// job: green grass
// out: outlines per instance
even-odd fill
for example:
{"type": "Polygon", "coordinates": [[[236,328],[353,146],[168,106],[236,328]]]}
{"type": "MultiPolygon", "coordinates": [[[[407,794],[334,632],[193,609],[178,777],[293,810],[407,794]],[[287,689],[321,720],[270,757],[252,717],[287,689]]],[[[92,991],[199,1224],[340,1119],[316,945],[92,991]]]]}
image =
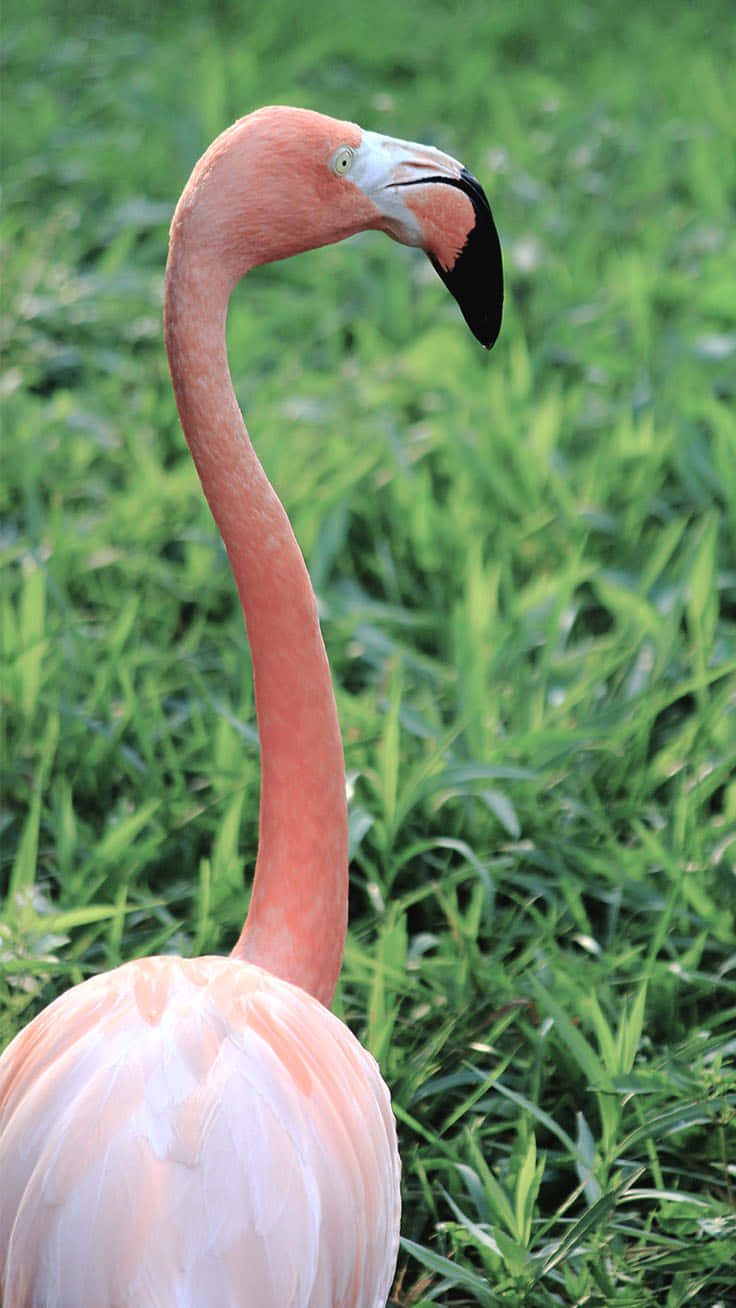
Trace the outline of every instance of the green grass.
{"type": "Polygon", "coordinates": [[[4,19],[2,642],[5,785],[1,810],[0,1033],[5,1040],[54,995],[93,972],[150,951],[227,951],[244,917],[257,835],[258,762],[247,646],[230,576],[178,426],[161,339],[160,314],[168,219],[192,163],[224,124],[263,102],[300,103],[456,152],[487,186],[504,243],[508,293],[504,332],[490,357],[475,344],[424,258],[374,235],[253,273],[235,296],[228,332],[234,378],[260,454],[290,513],[319,591],[352,784],[351,928],[337,1008],[379,1057],[394,1097],[404,1164],[404,1238],[395,1300],[402,1305],[718,1305],[736,1296],[736,417],[736,155],[733,148],[736,56],[730,5],[599,4],[327,5],[126,6],[107,14],[9,2],[4,19]]]}

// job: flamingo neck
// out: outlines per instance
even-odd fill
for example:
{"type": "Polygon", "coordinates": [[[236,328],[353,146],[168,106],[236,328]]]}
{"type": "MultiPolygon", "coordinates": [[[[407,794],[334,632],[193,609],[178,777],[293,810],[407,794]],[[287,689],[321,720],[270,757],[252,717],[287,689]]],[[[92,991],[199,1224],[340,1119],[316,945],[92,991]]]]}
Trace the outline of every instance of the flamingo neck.
{"type": "Polygon", "coordinates": [[[252,657],[261,760],[259,845],[249,913],[232,956],[257,964],[308,991],[326,1005],[331,1002],[342,962],[347,924],[347,820],[343,753],[334,695],[313,592],[306,566],[285,512],[256,455],[235,398],[227,360],[225,330],[231,280],[174,224],[168,261],[164,318],[166,346],[182,426],[210,507],[225,544],[243,608],[252,657]]]}

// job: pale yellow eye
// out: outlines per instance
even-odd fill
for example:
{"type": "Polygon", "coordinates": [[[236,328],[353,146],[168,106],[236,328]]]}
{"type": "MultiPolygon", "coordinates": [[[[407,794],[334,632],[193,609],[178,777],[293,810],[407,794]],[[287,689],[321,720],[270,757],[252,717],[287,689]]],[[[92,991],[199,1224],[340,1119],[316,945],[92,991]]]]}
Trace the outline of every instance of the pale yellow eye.
{"type": "Polygon", "coordinates": [[[354,157],[354,151],[350,146],[344,145],[337,148],[330,161],[330,166],[332,170],[336,175],[341,176],[347,174],[350,170],[352,166],[354,157]]]}

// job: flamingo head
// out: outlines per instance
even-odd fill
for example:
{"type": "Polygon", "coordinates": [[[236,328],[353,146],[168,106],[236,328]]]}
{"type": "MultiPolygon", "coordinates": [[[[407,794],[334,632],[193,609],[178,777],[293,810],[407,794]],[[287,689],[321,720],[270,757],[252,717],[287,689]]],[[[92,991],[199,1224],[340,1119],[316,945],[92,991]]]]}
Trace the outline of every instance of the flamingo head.
{"type": "Polygon", "coordinates": [[[200,250],[209,250],[211,272],[232,286],[250,268],[333,242],[367,229],[381,230],[401,243],[422,248],[456,300],[472,332],[487,349],[493,345],[500,331],[503,297],[503,276],[500,244],[488,201],[480,183],[455,159],[434,148],[385,136],[309,110],[270,105],[241,119],[220,135],[196,166],[179,203],[172,226],[172,240],[194,236],[200,250]]]}

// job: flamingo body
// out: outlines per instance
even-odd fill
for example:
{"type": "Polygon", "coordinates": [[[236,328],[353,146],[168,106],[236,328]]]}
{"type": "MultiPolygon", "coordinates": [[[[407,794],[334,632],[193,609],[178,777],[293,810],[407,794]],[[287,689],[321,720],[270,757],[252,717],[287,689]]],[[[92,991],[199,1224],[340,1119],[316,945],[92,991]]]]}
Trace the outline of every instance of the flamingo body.
{"type": "Polygon", "coordinates": [[[14,1047],[15,1075],[4,1088],[0,1119],[6,1126],[0,1147],[0,1248],[5,1249],[5,1304],[116,1306],[120,1308],[166,1308],[170,1305],[216,1305],[220,1308],[349,1305],[376,1308],[388,1298],[398,1242],[399,1168],[390,1098],[375,1062],[343,1023],[306,992],[250,964],[220,957],[143,959],[88,980],[53,1002],[18,1038],[14,1047]]]}
{"type": "Polygon", "coordinates": [[[249,913],[231,958],[149,958],[90,979],[58,998],[19,1034],[0,1058],[0,1301],[9,1308],[382,1308],[389,1293],[398,1249],[400,1165],[389,1095],[374,1060],[329,1011],[344,951],[347,913],[347,818],[343,753],[332,686],[309,576],[286,515],[258,460],[233,393],[225,346],[226,311],[233,286],[252,267],[371,228],[425,249],[483,345],[492,345],[500,325],[502,281],[498,241],[485,194],[460,163],[434,149],[385,137],[309,111],[270,106],[241,120],[219,137],[196,165],[172,220],[164,315],[166,346],[181,424],[234,571],[251,647],[261,758],[259,844],[249,913]]]}

